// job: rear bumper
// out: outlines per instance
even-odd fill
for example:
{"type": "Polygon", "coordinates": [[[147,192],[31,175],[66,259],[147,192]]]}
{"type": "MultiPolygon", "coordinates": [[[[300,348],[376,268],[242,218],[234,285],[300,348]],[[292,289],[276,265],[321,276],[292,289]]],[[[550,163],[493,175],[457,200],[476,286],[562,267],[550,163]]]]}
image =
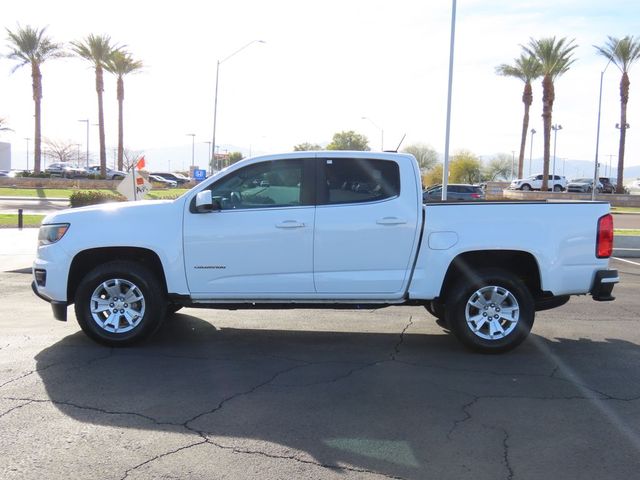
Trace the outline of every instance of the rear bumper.
{"type": "Polygon", "coordinates": [[[616,298],[611,295],[615,284],[619,282],[618,270],[601,270],[596,272],[594,282],[590,293],[595,301],[611,301],[616,298]]]}
{"type": "Polygon", "coordinates": [[[67,302],[56,301],[49,298],[42,294],[38,291],[37,286],[35,280],[34,280],[31,285],[34,294],[43,300],[47,301],[51,306],[54,318],[60,321],[67,321],[67,302]]]}

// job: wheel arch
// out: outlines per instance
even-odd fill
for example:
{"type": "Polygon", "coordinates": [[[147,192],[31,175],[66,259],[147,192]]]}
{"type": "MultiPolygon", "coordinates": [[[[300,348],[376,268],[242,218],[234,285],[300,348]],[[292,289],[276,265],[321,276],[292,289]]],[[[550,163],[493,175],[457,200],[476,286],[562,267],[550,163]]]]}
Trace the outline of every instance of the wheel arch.
{"type": "Polygon", "coordinates": [[[67,284],[67,299],[70,305],[74,300],[75,292],[79,284],[86,274],[94,268],[99,265],[115,260],[131,261],[141,263],[151,270],[157,277],[162,290],[166,295],[167,291],[167,284],[162,263],[158,255],[153,251],[149,249],[138,247],[111,247],[95,248],[82,251],[75,255],[72,261],[69,272],[69,278],[67,284]]]}
{"type": "Polygon", "coordinates": [[[496,268],[503,269],[517,276],[526,286],[534,298],[542,296],[540,269],[537,261],[531,253],[517,250],[479,250],[461,253],[454,258],[449,265],[442,284],[438,298],[442,301],[446,301],[447,293],[461,277],[466,277],[469,282],[474,282],[474,274],[479,270],[489,268],[496,268]]]}

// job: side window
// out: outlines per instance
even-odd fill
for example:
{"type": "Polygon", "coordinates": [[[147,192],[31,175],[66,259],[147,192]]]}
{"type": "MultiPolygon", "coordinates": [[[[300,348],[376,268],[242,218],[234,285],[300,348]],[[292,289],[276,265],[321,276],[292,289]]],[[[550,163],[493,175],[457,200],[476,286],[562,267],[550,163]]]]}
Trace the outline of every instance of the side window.
{"type": "Polygon", "coordinates": [[[212,197],[220,199],[222,210],[298,206],[302,204],[301,199],[303,175],[303,160],[282,160],[255,164],[243,168],[226,176],[211,187],[212,197]]]}
{"type": "Polygon", "coordinates": [[[320,199],[322,203],[332,204],[357,203],[376,201],[398,196],[400,192],[400,177],[399,168],[396,162],[384,160],[364,159],[321,159],[325,172],[326,187],[324,192],[320,192],[320,199]]]}
{"type": "Polygon", "coordinates": [[[536,178],[536,180],[541,180],[543,179],[543,175],[537,175],[536,178]]]}

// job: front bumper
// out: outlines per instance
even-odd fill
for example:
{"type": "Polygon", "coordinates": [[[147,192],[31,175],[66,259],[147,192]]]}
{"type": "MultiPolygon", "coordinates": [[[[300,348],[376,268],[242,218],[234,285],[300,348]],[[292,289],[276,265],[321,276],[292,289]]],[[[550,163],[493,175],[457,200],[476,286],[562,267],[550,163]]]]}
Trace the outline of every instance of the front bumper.
{"type": "Polygon", "coordinates": [[[601,270],[596,272],[594,282],[591,291],[592,298],[597,301],[611,301],[616,299],[611,294],[615,284],[619,282],[618,270],[601,270]]]}
{"type": "Polygon", "coordinates": [[[46,301],[51,305],[54,318],[60,321],[67,321],[67,302],[57,301],[51,299],[40,293],[39,294],[35,279],[31,285],[33,291],[35,295],[42,299],[46,301]]]}

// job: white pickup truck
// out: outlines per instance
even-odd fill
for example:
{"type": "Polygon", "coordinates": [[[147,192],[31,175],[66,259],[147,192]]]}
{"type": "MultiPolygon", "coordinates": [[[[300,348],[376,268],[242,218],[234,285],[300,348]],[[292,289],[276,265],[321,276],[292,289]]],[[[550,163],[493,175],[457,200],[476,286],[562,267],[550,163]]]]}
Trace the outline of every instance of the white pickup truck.
{"type": "Polygon", "coordinates": [[[76,317],[83,331],[96,341],[115,346],[136,342],[156,332],[165,317],[183,306],[217,308],[373,308],[394,305],[423,305],[469,347],[486,352],[508,351],[524,340],[533,326],[535,311],[563,305],[571,295],[591,294],[596,301],[613,300],[612,289],[619,276],[607,267],[613,240],[613,223],[607,202],[446,202],[423,205],[420,171],[412,155],[384,152],[299,152],[248,159],[214,175],[175,200],[119,203],[65,210],[46,217],[41,227],[32,288],[37,295],[51,303],[55,319],[66,320],[67,306],[74,303],[76,317]]]}

